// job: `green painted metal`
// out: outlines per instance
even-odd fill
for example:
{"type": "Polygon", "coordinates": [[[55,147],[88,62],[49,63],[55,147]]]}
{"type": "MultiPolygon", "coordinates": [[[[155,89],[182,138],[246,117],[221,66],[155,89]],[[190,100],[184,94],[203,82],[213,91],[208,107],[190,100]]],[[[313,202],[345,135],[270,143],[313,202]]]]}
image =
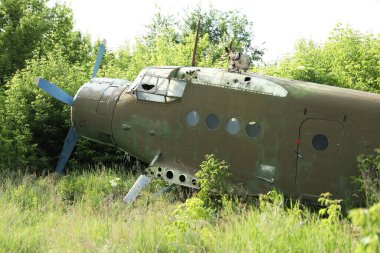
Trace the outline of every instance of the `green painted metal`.
{"type": "Polygon", "coordinates": [[[371,153],[373,149],[380,146],[380,95],[330,86],[266,76],[250,73],[231,73],[226,70],[194,67],[148,67],[143,70],[134,82],[94,79],[80,89],[74,99],[72,110],[72,121],[77,133],[87,138],[118,147],[139,159],[149,164],[159,151],[160,155],[155,164],[158,169],[152,169],[150,173],[167,181],[196,188],[194,175],[206,154],[214,153],[217,158],[226,160],[231,166],[233,174],[232,181],[241,192],[253,195],[268,191],[274,187],[289,196],[298,197],[315,197],[322,192],[331,191],[339,198],[352,198],[354,191],[350,178],[358,174],[355,158],[359,154],[371,153]],[[312,143],[313,137],[318,134],[324,134],[328,139],[328,147],[324,150],[317,150],[312,143]],[[235,134],[229,134],[225,126],[233,117],[240,122],[240,130],[235,134]],[[214,130],[207,128],[205,121],[209,114],[217,115],[220,124],[214,130]],[[199,122],[196,126],[186,123],[186,114],[195,110],[199,115],[199,122]],[[253,122],[259,126],[257,136],[251,137],[246,132],[247,125],[253,122]],[[101,98],[109,87],[114,87],[106,100],[101,98]],[[98,108],[101,101],[103,105],[100,114],[98,108]],[[185,177],[184,181],[179,180],[181,175],[185,177]],[[149,80],[149,85],[144,84],[145,80],[149,80]]]}

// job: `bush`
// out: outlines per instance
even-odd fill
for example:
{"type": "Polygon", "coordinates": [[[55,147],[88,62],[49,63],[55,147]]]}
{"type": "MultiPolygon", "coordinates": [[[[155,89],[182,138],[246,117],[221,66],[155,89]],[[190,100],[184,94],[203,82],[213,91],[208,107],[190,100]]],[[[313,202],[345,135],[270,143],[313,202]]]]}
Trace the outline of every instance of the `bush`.
{"type": "Polygon", "coordinates": [[[87,69],[82,66],[69,64],[58,51],[40,59],[34,59],[28,62],[28,66],[24,70],[17,72],[13,78],[7,83],[8,89],[6,92],[7,97],[5,102],[6,124],[5,136],[8,156],[14,158],[8,166],[33,166],[43,168],[47,168],[52,159],[58,156],[67,132],[70,126],[70,107],[55,99],[45,93],[34,84],[35,77],[41,76],[57,85],[71,95],[74,95],[76,91],[84,82],[88,81],[89,74],[87,69]]]}
{"type": "Polygon", "coordinates": [[[169,247],[170,252],[177,252],[183,247],[180,242],[185,238],[192,238],[192,240],[198,241],[202,246],[206,243],[202,240],[208,234],[211,223],[215,220],[215,212],[212,208],[206,207],[204,201],[197,197],[193,197],[186,200],[186,202],[178,206],[172,214],[173,218],[173,221],[171,225],[165,227],[165,235],[166,241],[170,242],[169,247]]]}
{"type": "Polygon", "coordinates": [[[202,162],[200,166],[200,170],[195,174],[200,190],[197,194],[197,197],[201,199],[204,202],[205,206],[218,209],[222,207],[222,198],[229,198],[231,194],[231,189],[227,182],[228,178],[231,174],[229,170],[229,165],[224,161],[220,161],[213,156],[215,155],[206,155],[206,159],[202,162]]]}
{"type": "Polygon", "coordinates": [[[319,211],[319,215],[322,219],[322,222],[329,224],[333,224],[339,222],[339,220],[343,217],[341,204],[339,204],[343,201],[339,199],[332,199],[332,194],[328,192],[324,193],[322,193],[318,199],[318,201],[321,205],[322,207],[319,211]]]}
{"type": "MultiPolygon", "coordinates": [[[[70,126],[70,107],[48,95],[34,84],[35,77],[41,76],[58,86],[69,94],[74,96],[79,87],[90,80],[90,71],[92,64],[85,65],[81,64],[72,64],[67,61],[60,51],[55,51],[48,54],[48,56],[40,59],[34,59],[30,61],[25,69],[16,73],[14,77],[7,83],[6,97],[4,106],[5,114],[4,119],[5,123],[2,135],[2,155],[0,158],[0,162],[11,168],[23,168],[28,167],[38,171],[54,168],[70,126]]],[[[115,156],[122,153],[100,144],[80,139],[74,153],[74,159],[70,161],[75,163],[75,159],[81,163],[85,162],[100,161],[116,161],[115,156]]]]}

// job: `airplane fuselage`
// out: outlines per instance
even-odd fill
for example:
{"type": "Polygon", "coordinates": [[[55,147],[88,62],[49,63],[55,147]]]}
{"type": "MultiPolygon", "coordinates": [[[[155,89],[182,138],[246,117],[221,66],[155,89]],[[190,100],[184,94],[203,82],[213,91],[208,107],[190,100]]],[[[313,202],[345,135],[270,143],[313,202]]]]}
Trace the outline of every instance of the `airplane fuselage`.
{"type": "Polygon", "coordinates": [[[246,73],[242,74],[228,72],[228,70],[190,67],[150,67],[144,69],[132,84],[125,80],[97,78],[86,84],[77,92],[72,109],[72,124],[79,135],[100,142],[115,146],[148,164],[157,157],[154,167],[149,170],[152,176],[158,177],[167,181],[191,187],[197,187],[195,173],[207,154],[214,154],[219,159],[225,160],[231,166],[232,181],[238,191],[253,195],[277,188],[288,196],[303,197],[314,197],[323,192],[329,192],[340,198],[350,198],[354,190],[351,177],[358,175],[356,160],[357,155],[370,153],[380,145],[380,132],[379,128],[380,114],[380,95],[329,86],[246,73]]]}

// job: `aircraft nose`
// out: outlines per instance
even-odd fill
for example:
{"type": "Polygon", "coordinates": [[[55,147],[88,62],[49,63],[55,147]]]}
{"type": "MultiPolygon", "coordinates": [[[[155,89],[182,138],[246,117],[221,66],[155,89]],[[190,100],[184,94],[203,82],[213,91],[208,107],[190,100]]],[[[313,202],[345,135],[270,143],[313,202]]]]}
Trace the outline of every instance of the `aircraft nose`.
{"type": "Polygon", "coordinates": [[[104,80],[101,78],[96,78],[91,81],[91,83],[87,83],[81,87],[81,89],[77,92],[72,109],[72,122],[78,134],[93,140],[109,144],[113,144],[112,129],[112,122],[114,110],[117,103],[117,100],[122,92],[127,87],[124,85],[114,85],[114,80],[104,80]]]}

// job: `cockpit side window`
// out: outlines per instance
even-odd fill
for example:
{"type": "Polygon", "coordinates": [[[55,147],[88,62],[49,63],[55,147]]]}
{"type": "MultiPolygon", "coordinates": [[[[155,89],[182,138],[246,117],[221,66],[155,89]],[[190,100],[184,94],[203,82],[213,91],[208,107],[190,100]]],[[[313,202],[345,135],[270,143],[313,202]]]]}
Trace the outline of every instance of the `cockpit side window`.
{"type": "Polygon", "coordinates": [[[169,84],[169,80],[165,78],[158,78],[158,82],[156,92],[156,94],[160,95],[164,95],[164,96],[166,95],[169,84]]]}
{"type": "Polygon", "coordinates": [[[163,77],[159,77],[146,74],[141,80],[136,89],[136,95],[139,100],[143,100],[164,103],[168,103],[176,100],[183,97],[184,92],[186,85],[186,80],[180,80],[163,77]]]}
{"type": "Polygon", "coordinates": [[[155,93],[157,85],[158,78],[156,77],[145,75],[141,81],[141,82],[137,89],[138,91],[142,91],[150,93],[155,93]]]}
{"type": "Polygon", "coordinates": [[[173,80],[170,80],[169,88],[168,89],[167,96],[172,97],[181,98],[183,95],[186,85],[186,81],[182,80],[177,80],[171,79],[173,80]]]}
{"type": "Polygon", "coordinates": [[[165,97],[161,95],[159,95],[143,92],[137,91],[137,97],[139,100],[143,100],[155,102],[165,103],[165,97]]]}

